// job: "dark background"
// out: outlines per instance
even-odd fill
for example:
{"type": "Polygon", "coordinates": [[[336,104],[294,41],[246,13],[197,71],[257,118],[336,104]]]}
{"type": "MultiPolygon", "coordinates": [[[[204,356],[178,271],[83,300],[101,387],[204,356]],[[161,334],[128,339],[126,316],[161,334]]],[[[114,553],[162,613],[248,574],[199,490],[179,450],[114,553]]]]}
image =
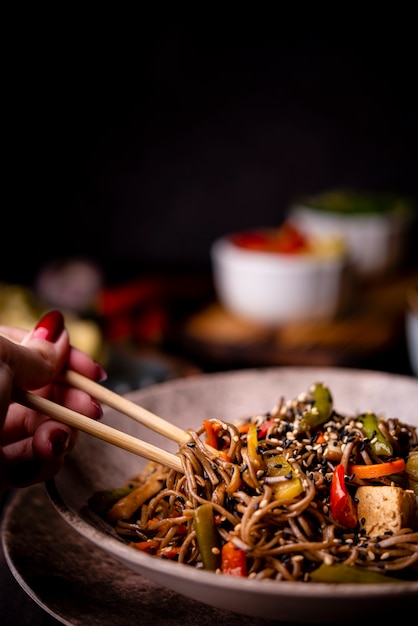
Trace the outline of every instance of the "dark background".
{"type": "Polygon", "coordinates": [[[262,27],[230,28],[164,24],[137,19],[128,33],[124,28],[89,24],[72,30],[62,15],[52,28],[30,29],[30,19],[23,32],[18,28],[7,58],[12,61],[5,97],[8,112],[3,123],[7,131],[3,213],[10,246],[1,246],[1,280],[31,283],[41,267],[51,259],[84,256],[99,261],[109,282],[123,280],[154,267],[208,267],[210,242],[228,230],[280,223],[296,196],[343,186],[366,191],[390,192],[418,199],[417,146],[416,41],[404,31],[380,31],[340,35],[336,27],[333,38],[315,37],[315,27],[309,34],[283,35],[267,21],[262,27]]]}

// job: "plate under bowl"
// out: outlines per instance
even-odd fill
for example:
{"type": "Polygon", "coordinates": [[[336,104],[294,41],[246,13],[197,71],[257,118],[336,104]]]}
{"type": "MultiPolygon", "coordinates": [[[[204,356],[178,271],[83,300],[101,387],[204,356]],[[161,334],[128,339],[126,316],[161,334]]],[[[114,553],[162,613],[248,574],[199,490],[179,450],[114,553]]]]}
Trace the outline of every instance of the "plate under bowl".
{"type": "MultiPolygon", "coordinates": [[[[216,607],[259,618],[308,623],[338,623],[399,615],[400,608],[415,610],[418,593],[418,581],[367,585],[261,581],[218,575],[189,566],[162,560],[135,550],[120,541],[107,526],[88,510],[87,501],[95,491],[120,486],[137,473],[145,462],[141,458],[81,432],[78,444],[57,476],[47,483],[48,494],[55,508],[72,527],[95,544],[150,580],[188,597],[216,607]]],[[[386,417],[398,417],[405,422],[418,426],[418,380],[414,378],[369,371],[338,368],[274,367],[204,375],[161,383],[127,395],[132,400],[156,414],[184,428],[198,428],[204,418],[219,417],[228,421],[270,410],[282,396],[289,399],[306,390],[312,382],[322,381],[327,383],[333,395],[335,408],[343,413],[370,410],[384,413],[386,417]]],[[[123,431],[175,452],[177,445],[111,409],[105,411],[103,421],[123,431]]]]}

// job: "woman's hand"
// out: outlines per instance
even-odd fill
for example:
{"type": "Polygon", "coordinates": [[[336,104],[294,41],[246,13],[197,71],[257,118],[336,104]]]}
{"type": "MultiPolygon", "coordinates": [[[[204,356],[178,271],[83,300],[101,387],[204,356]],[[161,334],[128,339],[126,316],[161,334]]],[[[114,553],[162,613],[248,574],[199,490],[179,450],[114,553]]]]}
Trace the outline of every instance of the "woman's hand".
{"type": "Polygon", "coordinates": [[[63,315],[58,311],[52,311],[44,316],[31,332],[7,326],[0,326],[0,492],[11,487],[21,487],[44,481],[55,475],[62,466],[65,455],[73,449],[77,438],[77,430],[55,421],[39,413],[13,402],[13,393],[15,389],[21,388],[50,399],[94,419],[101,419],[102,409],[97,401],[84,392],[67,386],[57,380],[58,375],[68,367],[96,381],[103,381],[106,377],[103,368],[86,354],[70,346],[68,333],[65,327],[63,315]]]}

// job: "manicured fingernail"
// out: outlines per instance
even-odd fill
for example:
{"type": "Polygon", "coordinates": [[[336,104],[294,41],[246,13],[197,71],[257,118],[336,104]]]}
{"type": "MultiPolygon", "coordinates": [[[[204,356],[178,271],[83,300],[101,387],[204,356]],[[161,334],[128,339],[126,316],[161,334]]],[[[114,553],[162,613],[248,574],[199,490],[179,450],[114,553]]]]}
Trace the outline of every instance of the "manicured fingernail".
{"type": "Polygon", "coordinates": [[[95,378],[96,382],[102,382],[106,380],[107,378],[107,373],[102,366],[98,363],[96,363],[97,371],[96,376],[95,378]]]}
{"type": "Polygon", "coordinates": [[[32,334],[33,338],[46,340],[53,343],[59,338],[64,328],[64,317],[60,311],[54,310],[43,316],[37,324],[32,334]]]}
{"type": "Polygon", "coordinates": [[[69,446],[70,440],[70,434],[63,430],[57,430],[52,433],[50,440],[50,447],[52,454],[56,457],[61,457],[65,453],[69,446]]]}
{"type": "Polygon", "coordinates": [[[103,415],[103,409],[101,405],[94,399],[92,399],[92,404],[95,408],[97,413],[96,419],[101,419],[103,415]]]}
{"type": "Polygon", "coordinates": [[[5,472],[6,479],[13,485],[17,487],[22,486],[29,482],[34,480],[40,472],[42,468],[41,461],[34,460],[16,464],[7,468],[5,472]]]}

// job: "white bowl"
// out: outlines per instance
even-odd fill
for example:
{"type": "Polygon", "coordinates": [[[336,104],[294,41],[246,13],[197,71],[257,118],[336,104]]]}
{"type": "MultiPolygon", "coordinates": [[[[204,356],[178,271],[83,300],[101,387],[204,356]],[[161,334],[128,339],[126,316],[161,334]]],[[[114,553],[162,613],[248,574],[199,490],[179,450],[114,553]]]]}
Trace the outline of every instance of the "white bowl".
{"type": "Polygon", "coordinates": [[[346,267],[346,258],[340,250],[333,254],[301,253],[287,254],[257,251],[240,247],[234,244],[229,237],[225,236],[215,241],[211,248],[211,255],[214,285],[219,301],[226,310],[233,314],[252,321],[264,324],[277,325],[306,320],[325,320],[334,317],[341,306],[343,291],[343,278],[346,267]]]}
{"type": "Polygon", "coordinates": [[[375,203],[371,207],[369,213],[366,209],[356,212],[356,203],[364,203],[368,202],[368,197],[356,194],[329,193],[312,199],[312,205],[307,198],[304,204],[296,204],[290,209],[289,218],[302,232],[311,236],[338,236],[344,239],[354,269],[360,278],[372,278],[382,276],[398,268],[405,257],[408,226],[413,217],[408,208],[394,202],[393,209],[377,210],[379,199],[370,199],[370,204],[375,203]],[[333,206],[334,199],[338,209],[332,210],[329,206],[333,206]]]}
{"type": "Polygon", "coordinates": [[[417,285],[409,290],[407,300],[406,323],[406,332],[407,346],[411,367],[415,375],[418,377],[418,285],[417,285]]]}
{"type": "MultiPolygon", "coordinates": [[[[63,468],[53,481],[48,481],[47,488],[53,504],[69,525],[103,551],[103,567],[106,567],[106,555],[110,554],[133,570],[158,584],[174,591],[185,596],[212,606],[259,618],[286,622],[329,624],[361,622],[399,616],[399,609],[415,614],[418,591],[418,581],[377,584],[338,584],[259,580],[222,575],[188,565],[158,558],[134,549],[117,538],[110,527],[90,510],[86,503],[95,491],[122,486],[132,476],[137,474],[146,462],[142,458],[81,432],[77,446],[67,458],[63,468]]],[[[416,406],[418,395],[418,379],[355,369],[275,367],[190,377],[162,383],[128,394],[131,400],[182,428],[198,428],[204,419],[216,417],[231,421],[270,410],[282,396],[289,398],[295,397],[317,380],[327,383],[333,395],[335,408],[344,413],[368,410],[399,418],[407,423],[418,425],[416,406]]],[[[106,409],[103,422],[166,449],[176,451],[177,445],[114,410],[106,409]]],[[[74,555],[73,568],[77,568],[77,555],[74,555]]]]}

